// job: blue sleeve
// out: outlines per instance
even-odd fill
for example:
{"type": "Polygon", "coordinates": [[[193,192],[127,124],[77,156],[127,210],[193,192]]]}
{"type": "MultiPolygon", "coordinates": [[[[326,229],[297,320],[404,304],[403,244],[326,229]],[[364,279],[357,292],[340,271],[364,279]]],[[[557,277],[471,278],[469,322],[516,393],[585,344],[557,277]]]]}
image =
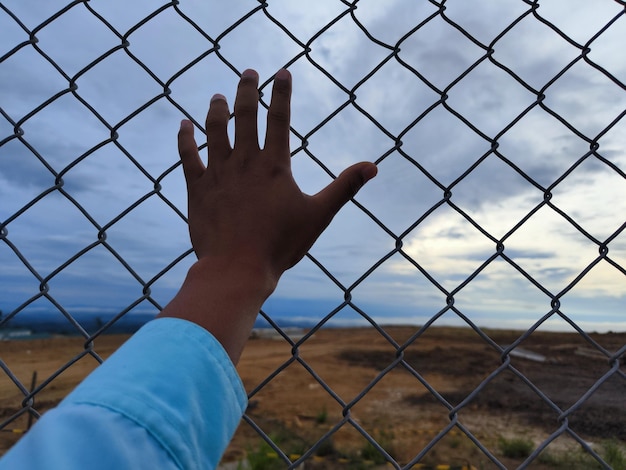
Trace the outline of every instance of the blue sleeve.
{"type": "Polygon", "coordinates": [[[234,433],[247,404],[244,388],[231,361],[218,341],[199,325],[179,319],[163,318],[149,322],[86,379],[54,409],[46,413],[38,422],[0,461],[0,469],[38,470],[51,468],[76,469],[211,469],[215,468],[234,433]]]}

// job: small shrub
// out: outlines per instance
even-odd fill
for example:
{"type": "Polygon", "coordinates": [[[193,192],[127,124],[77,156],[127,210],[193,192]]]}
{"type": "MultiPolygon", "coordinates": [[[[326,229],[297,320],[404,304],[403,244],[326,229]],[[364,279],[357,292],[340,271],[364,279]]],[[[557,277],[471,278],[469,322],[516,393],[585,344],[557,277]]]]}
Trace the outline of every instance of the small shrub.
{"type": "Polygon", "coordinates": [[[334,443],[331,437],[329,437],[323,441],[322,441],[315,451],[316,456],[325,457],[332,456],[337,454],[337,451],[334,445],[334,443]]]}
{"type": "Polygon", "coordinates": [[[276,452],[266,441],[262,440],[256,448],[248,450],[246,457],[249,470],[276,470],[284,468],[285,464],[280,458],[276,452]]]}
{"type": "Polygon", "coordinates": [[[450,439],[448,443],[451,449],[457,449],[461,446],[462,440],[455,436],[450,439]]]}
{"type": "MultiPolygon", "coordinates": [[[[374,463],[377,465],[381,465],[387,462],[386,458],[371,442],[367,441],[361,451],[361,457],[366,460],[374,463]]],[[[393,443],[395,436],[392,432],[383,431],[375,433],[374,437],[376,441],[387,453],[393,457],[394,452],[393,443]]]]}
{"type": "Polygon", "coordinates": [[[381,465],[387,462],[387,461],[384,455],[380,453],[378,449],[374,445],[368,441],[364,446],[361,451],[361,456],[365,461],[370,461],[377,465],[381,465]]]}
{"type": "MultiPolygon", "coordinates": [[[[538,458],[538,462],[556,469],[571,470],[600,470],[604,468],[601,464],[581,447],[565,451],[543,451],[538,458]]],[[[619,459],[615,454],[615,449],[611,448],[610,442],[607,449],[606,443],[603,447],[603,452],[599,452],[602,458],[610,465],[613,470],[626,470],[626,466],[619,467],[619,460],[612,460],[615,458],[619,459]]],[[[619,446],[617,446],[617,451],[619,451],[619,446]]]]}
{"type": "Polygon", "coordinates": [[[537,461],[542,464],[554,467],[559,467],[561,463],[560,456],[552,452],[544,450],[538,455],[537,461]]]}
{"type": "Polygon", "coordinates": [[[613,439],[604,442],[602,446],[602,450],[601,455],[605,462],[610,465],[613,470],[626,470],[626,457],[617,440],[613,439]]]}
{"type": "Polygon", "coordinates": [[[534,449],[534,444],[530,439],[524,438],[514,438],[508,439],[500,436],[498,443],[499,449],[505,457],[519,459],[528,457],[534,449]]]}
{"type": "Polygon", "coordinates": [[[326,407],[324,407],[316,416],[315,422],[319,424],[323,424],[327,422],[328,417],[328,413],[326,407]]]}

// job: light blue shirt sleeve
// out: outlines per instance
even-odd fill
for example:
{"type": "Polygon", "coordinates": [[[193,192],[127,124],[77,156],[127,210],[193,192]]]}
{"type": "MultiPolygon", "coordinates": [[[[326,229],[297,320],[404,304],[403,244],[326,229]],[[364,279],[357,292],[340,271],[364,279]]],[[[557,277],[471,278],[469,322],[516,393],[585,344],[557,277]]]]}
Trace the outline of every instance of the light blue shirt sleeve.
{"type": "Polygon", "coordinates": [[[152,320],[144,326],[86,379],[54,409],[47,412],[25,436],[0,460],[0,470],[79,469],[214,469],[231,439],[246,408],[247,398],[241,381],[230,359],[218,341],[202,327],[184,320],[169,318],[152,320]]]}

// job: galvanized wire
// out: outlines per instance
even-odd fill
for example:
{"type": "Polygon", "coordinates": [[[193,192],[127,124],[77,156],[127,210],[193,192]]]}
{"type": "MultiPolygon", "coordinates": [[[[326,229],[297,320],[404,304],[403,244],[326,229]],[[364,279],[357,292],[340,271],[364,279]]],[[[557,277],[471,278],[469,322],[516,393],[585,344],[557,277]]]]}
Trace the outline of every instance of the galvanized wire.
{"type": "MultiPolygon", "coordinates": [[[[141,303],[147,302],[160,309],[152,291],[154,284],[189,255],[191,250],[182,252],[151,278],[144,278],[107,238],[107,232],[149,198],[158,198],[186,223],[186,216],[162,191],[161,181],[179,167],[177,161],[161,174],[152,174],[139,156],[128,151],[119,139],[118,129],[159,101],[168,102],[200,129],[204,126],[172,96],[171,85],[202,60],[212,55],[233,72],[233,80],[242,73],[222,50],[234,30],[247,27],[245,21],[262,14],[299,51],[280,65],[288,67],[304,59],[344,93],[343,101],[305,134],[291,128],[292,136],[299,143],[292,151],[293,156],[308,158],[332,178],[336,176],[326,163],[309,146],[310,139],[345,109],[350,108],[361,114],[388,139],[388,148],[374,159],[378,165],[397,152],[440,190],[440,199],[413,220],[405,230],[397,234],[357,199],[351,202],[393,241],[394,247],[380,257],[347,286],[310,252],[307,257],[343,294],[343,300],[324,315],[308,333],[295,342],[265,311],[260,314],[283,337],[292,355],[248,393],[251,400],[291,364],[299,364],[341,408],[343,417],[300,456],[293,460],[270,436],[270,432],[248,415],[243,418],[274,450],[287,468],[295,468],[312,457],[323,443],[344,427],[352,427],[379,451],[394,469],[409,468],[418,463],[452,430],[462,433],[498,468],[507,468],[500,460],[459,417],[459,413],[471,403],[489,383],[506,372],[516,376],[553,411],[558,428],[534,450],[519,468],[528,468],[557,437],[570,436],[604,468],[611,468],[588,443],[570,427],[568,421],[606,381],[613,377],[625,380],[626,376],[620,364],[626,353],[626,344],[616,351],[606,350],[561,310],[561,299],[599,263],[606,262],[626,276],[626,269],[609,255],[609,244],[626,229],[626,222],[604,239],[597,239],[569,214],[552,203],[553,190],[584,162],[596,159],[625,180],[624,170],[600,154],[599,140],[625,118],[625,109],[595,135],[587,135],[546,103],[546,91],[577,63],[591,67],[611,82],[614,88],[626,94],[626,85],[608,69],[592,60],[589,54],[597,40],[616,22],[625,20],[626,1],[613,0],[619,7],[614,17],[582,43],[576,41],[543,16],[538,1],[518,0],[526,9],[487,43],[472,35],[462,21],[454,21],[447,13],[446,0],[423,2],[433,6],[433,13],[416,24],[394,43],[387,43],[371,33],[358,17],[359,0],[336,2],[344,8],[305,41],[270,13],[271,0],[251,2],[250,10],[214,36],[205,31],[198,20],[185,15],[178,0],[164,3],[125,31],[120,31],[86,0],[74,0],[33,28],[28,28],[10,6],[0,3],[0,13],[10,18],[29,38],[14,44],[0,56],[0,65],[23,49],[31,49],[55,69],[68,85],[22,116],[13,116],[0,106],[0,115],[14,130],[8,136],[0,136],[0,147],[14,141],[20,142],[49,172],[55,182],[0,223],[0,239],[39,283],[39,290],[0,320],[1,327],[39,299],[47,299],[84,339],[84,349],[32,390],[17,378],[10,365],[0,360],[0,368],[24,397],[13,413],[0,423],[0,429],[8,428],[23,415],[40,416],[35,401],[38,393],[84,356],[103,361],[94,348],[94,340],[141,303]],[[406,369],[448,412],[449,423],[407,462],[399,463],[352,415],[352,410],[388,373],[399,367],[406,369]],[[606,358],[607,370],[577,401],[567,409],[560,408],[534,383],[512,364],[510,353],[547,321],[556,317],[568,323],[593,349],[606,358]],[[346,402],[300,354],[300,347],[339,313],[349,309],[355,311],[383,337],[395,351],[395,358],[358,394],[346,402]],[[476,333],[500,358],[502,363],[485,378],[458,404],[451,403],[417,370],[405,358],[405,351],[447,312],[453,314],[476,333]],[[544,314],[515,341],[505,348],[498,344],[455,305],[456,296],[494,262],[503,261],[545,295],[547,308],[544,314]],[[445,305],[402,344],[397,343],[373,317],[353,300],[353,292],[385,262],[396,255],[405,260],[428,280],[446,299],[445,305]],[[119,269],[125,271],[141,286],[142,294],[93,333],[89,333],[51,293],[50,282],[82,256],[99,247],[104,248],[119,262],[119,269]],[[542,208],[548,208],[599,249],[598,254],[568,285],[553,293],[507,254],[505,242],[542,208]],[[493,253],[451,290],[403,248],[407,237],[440,207],[449,207],[493,244],[493,253]],[[12,224],[37,203],[52,194],[61,195],[83,215],[96,231],[97,237],[46,275],[38,271],[20,249],[20,243],[11,236],[12,224]],[[502,237],[495,237],[456,202],[452,193],[486,159],[497,159],[543,194],[543,198],[502,237]],[[101,225],[65,187],[65,175],[105,145],[114,145],[154,188],[133,202],[106,224],[101,225]],[[542,185],[499,150],[499,139],[534,109],[547,113],[588,144],[590,149],[548,186],[542,185]],[[488,145],[489,149],[449,184],[444,184],[413,156],[415,152],[403,143],[403,138],[437,108],[442,108],[455,117],[488,145]],[[45,108],[64,96],[70,96],[84,106],[107,130],[109,137],[79,155],[62,168],[56,168],[30,141],[22,126],[45,108]],[[516,81],[519,86],[534,96],[534,100],[512,119],[501,123],[500,130],[490,137],[450,102],[448,93],[482,63],[489,63],[516,81]],[[577,52],[577,56],[539,87],[533,86],[494,56],[499,41],[519,23],[531,19],[540,22],[577,52]],[[81,93],[79,78],[116,53],[124,53],[160,91],[117,122],[110,122],[81,93]],[[391,63],[410,72],[439,97],[399,132],[393,133],[357,101],[360,88],[384,66],[391,63]],[[481,50],[483,54],[442,88],[399,55],[403,45],[419,30],[435,20],[444,22],[481,50]],[[179,20],[199,33],[206,42],[204,51],[168,78],[160,77],[133,52],[130,39],[133,34],[165,11],[174,12],[179,20]],[[73,9],[83,9],[110,31],[119,41],[72,75],[40,47],[38,35],[56,20],[73,9]],[[372,43],[384,52],[384,57],[353,86],[347,86],[319,63],[311,53],[316,44],[335,24],[349,19],[372,43]]],[[[263,92],[271,82],[271,78],[260,84],[261,106],[269,108],[263,92]]]]}

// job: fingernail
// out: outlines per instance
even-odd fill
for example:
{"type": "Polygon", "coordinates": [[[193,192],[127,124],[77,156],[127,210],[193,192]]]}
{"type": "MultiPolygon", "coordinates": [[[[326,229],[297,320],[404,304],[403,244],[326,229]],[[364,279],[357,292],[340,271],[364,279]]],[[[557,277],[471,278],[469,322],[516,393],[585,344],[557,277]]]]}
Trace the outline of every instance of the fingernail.
{"type": "Polygon", "coordinates": [[[243,71],[242,76],[242,77],[258,79],[258,74],[255,70],[251,69],[247,69],[243,71]]]}
{"type": "Polygon", "coordinates": [[[221,94],[214,94],[211,99],[210,102],[212,102],[218,100],[222,100],[226,102],[227,101],[225,96],[221,94]]]}
{"type": "Polygon", "coordinates": [[[180,125],[180,129],[188,129],[192,128],[193,125],[191,121],[190,120],[182,119],[180,125]]]}
{"type": "Polygon", "coordinates": [[[289,71],[285,69],[281,69],[276,73],[275,78],[279,80],[289,80],[291,76],[290,72],[289,71]]]}

